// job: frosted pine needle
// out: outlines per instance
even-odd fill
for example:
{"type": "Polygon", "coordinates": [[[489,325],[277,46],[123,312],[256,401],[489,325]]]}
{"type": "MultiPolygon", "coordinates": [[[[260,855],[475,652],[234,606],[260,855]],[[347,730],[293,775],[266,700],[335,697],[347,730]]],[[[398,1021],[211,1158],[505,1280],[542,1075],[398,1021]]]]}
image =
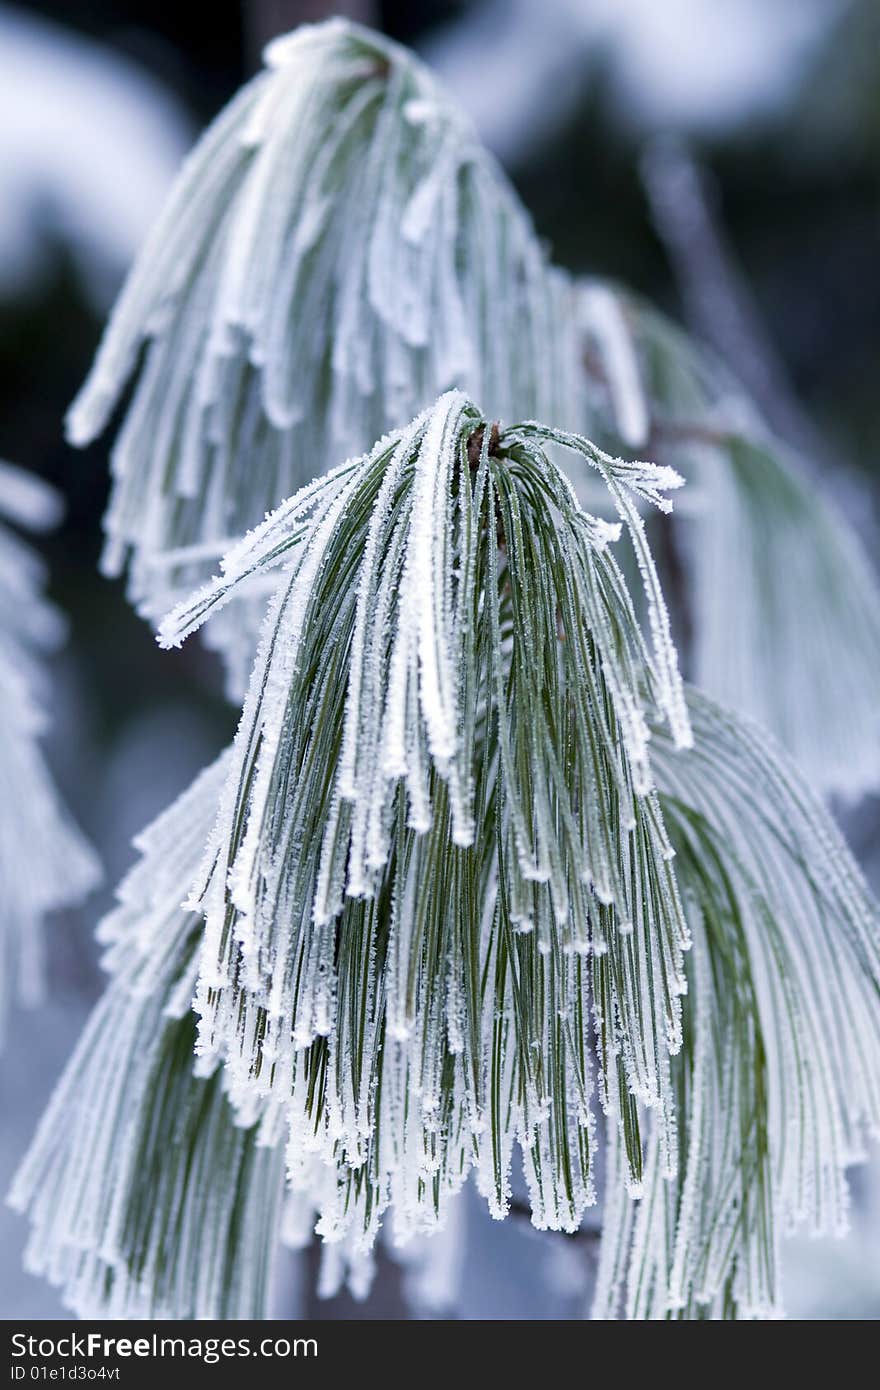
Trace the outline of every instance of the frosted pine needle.
{"type": "Polygon", "coordinates": [[[522,1145],[536,1224],[573,1229],[592,1196],[592,1048],[598,1037],[602,1102],[621,1124],[633,1186],[638,1184],[642,1150],[631,1095],[658,1111],[672,1146],[668,1056],[679,1047],[685,930],[648,760],[648,717],[665,718],[677,743],[690,734],[649,552],[631,495],[666,506],[665,490],[679,483],[672,471],[609,459],[587,441],[530,424],[499,433],[460,393],[450,393],[406,428],[284,505],[230,554],[222,577],[163,624],[160,640],[174,643],[268,568],[283,563],[287,572],[269,611],[199,896],[208,923],[197,999],[201,1055],[225,1061],[232,1100],[247,1109],[255,1093],[280,1102],[290,1114],[289,1174],[311,1190],[316,1156],[328,1170],[318,1230],[335,1240],[355,1224],[369,1241],[389,1203],[402,1235],[433,1226],[473,1165],[493,1213],[505,1214],[513,1142],[522,1145]],[[604,478],[638,548],[657,646],[648,652],[609,543],[619,532],[580,510],[568,481],[543,450],[549,442],[576,452],[604,478]]]}
{"type": "Polygon", "coordinates": [[[119,904],[98,927],[112,981],[92,1014],[15,1179],[9,1200],[33,1222],[25,1264],[61,1287],[64,1301],[81,1317],[150,1318],[248,1318],[268,1316],[268,1287],[283,1180],[282,1150],[269,1142],[252,1115],[248,1125],[238,1125],[224,1092],[222,1075],[195,1076],[195,1021],[190,1011],[201,935],[201,919],[179,907],[182,883],[195,874],[229,758],[215,764],[137,841],[142,857],[118,889],[119,904]]]}
{"type": "MultiPolygon", "coordinates": [[[[97,861],[61,804],[40,750],[39,738],[45,727],[43,701],[45,678],[38,656],[63,638],[64,626],[60,616],[41,596],[45,573],[38,557],[10,530],[0,523],[0,826],[0,1041],[11,1001],[34,1005],[42,996],[43,983],[41,926],[46,913],[76,902],[92,889],[100,878],[97,861]]],[[[32,530],[54,526],[59,514],[59,498],[44,483],[9,465],[0,464],[0,515],[32,530]]]]}

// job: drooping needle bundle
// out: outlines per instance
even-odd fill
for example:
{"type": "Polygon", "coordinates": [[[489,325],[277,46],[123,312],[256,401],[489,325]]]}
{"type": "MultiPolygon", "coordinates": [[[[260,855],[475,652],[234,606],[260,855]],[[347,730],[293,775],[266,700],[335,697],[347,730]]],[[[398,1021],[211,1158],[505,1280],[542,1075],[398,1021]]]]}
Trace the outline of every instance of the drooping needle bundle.
{"type": "Polygon", "coordinates": [[[438,1228],[469,1173],[497,1218],[508,1212],[512,1164],[521,1163],[535,1225],[572,1232],[595,1197],[596,1094],[608,1145],[603,1202],[605,1233],[595,1311],[600,1316],[768,1316],[780,1311],[779,1240],[796,1221],[836,1232],[846,1221],[845,1168],[880,1124],[878,911],[827,815],[771,740],[680,683],[665,610],[637,504],[667,509],[672,470],[611,458],[584,438],[530,423],[501,429],[454,391],[411,423],[295,495],[227,554],[219,577],[180,606],[160,630],[170,645],[276,576],[234,748],[144,839],[145,860],[123,888],[121,909],[104,930],[115,976],[16,1182],[15,1199],[35,1220],[31,1260],[56,1277],[77,1309],[211,1315],[264,1307],[283,1156],[289,1190],[324,1239],[359,1271],[382,1223],[401,1241],[438,1228]],[[584,512],[548,445],[594,469],[621,521],[613,526],[584,512]],[[652,641],[646,642],[615,552],[625,531],[637,561],[652,641]],[[173,890],[193,874],[203,844],[203,864],[185,910],[173,890]],[[194,989],[197,1033],[187,1012],[194,989]]]}
{"type": "Polygon", "coordinates": [[[632,448],[675,468],[688,480],[684,501],[659,540],[679,589],[677,605],[680,628],[689,638],[682,663],[697,686],[760,722],[784,743],[817,790],[855,798],[876,787],[880,778],[880,726],[875,695],[880,679],[880,588],[863,541],[835,506],[833,479],[771,434],[724,365],[636,297],[591,281],[581,288],[596,438],[623,438],[632,448]]]}
{"type": "MultiPolygon", "coordinates": [[[[880,916],[857,867],[827,812],[782,750],[756,725],[731,714],[694,690],[687,700],[695,740],[691,751],[674,751],[662,730],[654,730],[653,755],[661,804],[675,854],[676,875],[693,936],[683,1028],[685,1045],[672,1064],[680,1150],[674,1180],[666,1179],[658,1134],[649,1139],[642,1203],[611,1201],[606,1207],[600,1272],[593,1315],[637,1318],[779,1316],[784,1308],[780,1269],[782,1239],[801,1224],[817,1235],[841,1235],[848,1226],[847,1166],[865,1160],[867,1138],[880,1138],[880,916]]],[[[617,1136],[610,1130],[609,1173],[620,1173],[617,1136]]]]}
{"type": "Polygon", "coordinates": [[[646,709],[667,720],[679,744],[690,737],[665,611],[633,496],[668,507],[663,491],[679,482],[671,472],[609,459],[586,441],[527,424],[495,438],[487,422],[462,395],[452,392],[405,429],[292,499],[227,557],[222,578],[162,626],[163,641],[176,641],[270,565],[290,568],[270,608],[198,900],[207,924],[198,1002],[201,1054],[221,1056],[230,1071],[232,1100],[260,1092],[290,1111],[290,1172],[310,1171],[312,1150],[339,1170],[338,1188],[320,1226],[329,1235],[359,1222],[370,1240],[389,1201],[402,1234],[433,1225],[474,1162],[492,1210],[504,1214],[513,1140],[522,1144],[538,1223],[572,1229],[592,1196],[590,1083],[593,1028],[599,1031],[603,1093],[623,1125],[635,1185],[642,1157],[630,1095],[668,1115],[668,1052],[678,1047],[685,931],[660,812],[651,788],[646,709]],[[609,541],[619,530],[582,513],[566,478],[543,451],[549,440],[576,450],[602,477],[633,538],[652,615],[653,651],[647,650],[609,541]]]}

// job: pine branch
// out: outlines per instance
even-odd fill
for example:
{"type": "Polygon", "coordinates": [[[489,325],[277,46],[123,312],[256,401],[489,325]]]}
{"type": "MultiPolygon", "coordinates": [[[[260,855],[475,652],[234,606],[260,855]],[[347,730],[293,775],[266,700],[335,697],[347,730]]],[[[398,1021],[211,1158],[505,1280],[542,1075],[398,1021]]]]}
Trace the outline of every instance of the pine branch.
{"type": "Polygon", "coordinates": [[[423,68],[393,44],[334,22],[272,44],[267,66],[205,135],[121,299],[68,426],[77,443],[99,432],[132,373],[138,381],[116,448],[105,568],[129,568],[133,596],[151,616],[176,601],[159,634],[168,646],[207,624],[246,700],[233,750],[144,835],[142,861],[122,886],[120,909],[101,927],[113,976],[16,1181],[14,1200],[34,1221],[30,1259],[91,1315],[237,1316],[262,1311],[286,1169],[284,1237],[295,1244],[316,1229],[327,1245],[326,1278],[366,1286],[382,1220],[401,1238],[438,1228],[470,1172],[494,1216],[512,1211],[510,1167],[519,1145],[533,1224],[575,1234],[594,1195],[595,1088],[609,1141],[596,1317],[764,1317],[780,1310],[778,1243],[783,1227],[841,1228],[847,1164],[880,1120],[877,910],[827,816],[771,740],[683,685],[650,542],[651,519],[688,474],[697,497],[676,523],[698,672],[770,721],[827,785],[857,790],[880,771],[872,695],[880,665],[877,589],[866,560],[840,521],[803,486],[724,372],[665,322],[608,285],[575,282],[549,266],[512,192],[423,68]],[[614,524],[583,508],[589,481],[614,524]],[[300,487],[333,457],[343,464],[300,487]]]}
{"type": "MultiPolygon", "coordinates": [[[[783,742],[819,790],[855,798],[880,780],[880,742],[871,694],[880,679],[880,593],[870,559],[854,533],[764,425],[738,387],[707,351],[698,351],[680,331],[644,305],[621,293],[618,323],[637,366],[626,373],[643,395],[643,405],[629,410],[645,418],[645,453],[677,469],[689,481],[684,504],[678,508],[671,528],[684,582],[675,610],[687,615],[689,672],[695,683],[733,708],[759,720],[783,742]]],[[[597,436],[606,439],[623,430],[614,413],[614,391],[608,381],[621,348],[611,354],[594,345],[593,379],[602,392],[597,436]]]]}
{"type": "MultiPolygon", "coordinates": [[[[398,428],[451,385],[460,384],[506,419],[525,414],[580,423],[581,413],[563,402],[579,392],[573,348],[565,365],[554,360],[552,340],[572,331],[567,277],[551,269],[526,216],[491,158],[421,64],[397,44],[338,19],[274,41],[266,51],[267,68],[244,89],[197,145],[117,305],[88,379],[67,417],[70,440],[84,444],[102,429],[144,350],[131,408],[114,447],[114,490],[107,516],[104,569],[115,575],[129,562],[131,596],[154,619],[204,578],[231,543],[331,461],[361,454],[388,429],[398,428]]],[[[232,663],[251,664],[256,623],[228,636],[232,663]]]]}
{"type": "MultiPolygon", "coordinates": [[[[289,1113],[293,1182],[312,1185],[315,1146],[334,1175],[318,1228],[333,1237],[360,1222],[369,1238],[389,1201],[401,1234],[434,1224],[474,1161],[481,1189],[496,1215],[507,1211],[511,1144],[521,1136],[536,1223],[573,1230],[592,1194],[585,952],[593,935],[603,1091],[610,1105],[621,1088],[664,1110],[665,1050],[678,1046],[678,994],[684,936],[647,760],[644,699],[683,743],[689,734],[662,603],[632,495],[665,508],[674,473],[609,458],[584,439],[530,424],[494,432],[465,398],[452,392],[407,428],[283,506],[226,559],[222,577],[162,625],[162,642],[178,641],[261,570],[284,563],[288,571],[270,610],[199,900],[208,922],[199,996],[202,1048],[226,1062],[234,1101],[258,1087],[289,1113]],[[656,646],[650,658],[608,542],[619,532],[581,512],[568,481],[543,450],[549,442],[577,452],[604,481],[640,556],[656,646]],[[491,518],[500,514],[505,537],[503,567],[491,518]],[[637,852],[619,841],[620,824],[631,827],[637,852]],[[638,958],[642,980],[620,987],[638,958]],[[567,641],[557,641],[557,610],[562,613],[567,641]]],[[[621,1107],[633,1184],[642,1166],[638,1124],[631,1104],[621,1107]]]]}

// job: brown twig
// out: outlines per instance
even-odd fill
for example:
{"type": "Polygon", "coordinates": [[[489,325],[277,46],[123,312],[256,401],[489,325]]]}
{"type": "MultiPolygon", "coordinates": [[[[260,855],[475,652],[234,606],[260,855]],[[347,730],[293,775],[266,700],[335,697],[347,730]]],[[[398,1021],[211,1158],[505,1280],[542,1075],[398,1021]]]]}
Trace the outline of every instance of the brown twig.
{"type": "MultiPolygon", "coordinates": [[[[473,473],[478,468],[485,437],[485,425],[480,425],[469,437],[467,443],[467,452],[469,467],[473,473]]],[[[488,454],[493,457],[498,457],[500,450],[500,425],[496,420],[490,427],[488,454]]],[[[506,546],[506,537],[500,509],[496,501],[496,535],[498,548],[503,551],[506,546]]]]}
{"type": "MultiPolygon", "coordinates": [[[[475,470],[479,465],[485,434],[485,425],[480,425],[469,437],[467,443],[468,462],[471,469],[475,470]]],[[[499,422],[495,421],[491,426],[489,439],[488,452],[490,456],[497,457],[499,452],[500,431],[499,422]]]]}

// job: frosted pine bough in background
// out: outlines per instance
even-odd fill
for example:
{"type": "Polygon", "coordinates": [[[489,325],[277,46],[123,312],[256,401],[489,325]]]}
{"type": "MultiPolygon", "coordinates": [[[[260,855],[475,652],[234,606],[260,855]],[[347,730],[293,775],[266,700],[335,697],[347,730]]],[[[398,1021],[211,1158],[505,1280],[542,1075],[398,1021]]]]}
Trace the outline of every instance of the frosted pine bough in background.
{"type": "MultiPolygon", "coordinates": [[[[38,743],[46,724],[43,703],[46,682],[40,661],[41,653],[57,645],[65,633],[62,618],[40,594],[46,577],[40,559],[6,525],[0,524],[0,803],[0,1043],[5,1029],[9,1005],[15,1000],[34,1006],[43,995],[42,922],[48,912],[77,902],[95,886],[100,875],[97,861],[60,802],[38,743]]],[[[0,463],[0,517],[31,530],[49,529],[58,521],[59,503],[56,494],[43,483],[6,464],[0,463]]]]}
{"type": "Polygon", "coordinates": [[[66,1302],[82,1316],[130,1318],[247,1318],[263,1315],[283,1178],[281,1151],[259,1143],[259,1132],[236,1125],[219,1074],[206,1078],[193,1073],[195,1026],[190,1007],[198,967],[201,919],[180,907],[180,886],[195,874],[212,821],[229,757],[213,764],[136,842],[141,857],[117,890],[118,905],[100,924],[97,933],[111,980],[88,1023],[52,1099],[9,1197],[14,1207],[29,1204],[33,1226],[25,1257],[27,1268],[62,1286],[66,1302]]]}
{"type": "Polygon", "coordinates": [[[283,1153],[294,1207],[317,1214],[319,1232],[363,1278],[365,1256],[384,1217],[398,1240],[436,1227],[470,1170],[496,1216],[507,1212],[510,1166],[519,1142],[535,1224],[571,1230],[594,1197],[595,1144],[607,1141],[603,1250],[594,1316],[767,1316],[780,1311],[778,1243],[796,1221],[830,1233],[846,1223],[845,1169],[880,1125],[878,912],[827,814],[767,737],[693,692],[684,700],[655,596],[652,650],[646,648],[617,562],[618,531],[584,513],[544,445],[576,450],[604,481],[640,557],[646,592],[655,595],[655,574],[631,497],[665,507],[670,471],[611,459],[583,439],[529,424],[498,432],[455,392],[409,426],[291,499],[228,555],[221,576],[163,626],[164,641],[177,640],[224,604],[229,612],[267,569],[280,570],[236,744],[142,839],[143,860],[122,887],[120,908],[101,929],[113,978],[17,1178],[13,1199],[34,1221],[29,1261],[57,1281],[80,1314],[264,1315],[266,1276],[274,1246],[283,1153]],[[180,910],[174,887],[192,873],[224,781],[219,813],[191,909],[180,910]],[[187,1010],[197,973],[198,1042],[187,1010]]]}
{"type": "MultiPolygon", "coordinates": [[[[92,372],[69,416],[70,439],[83,444],[99,433],[133,372],[138,385],[112,454],[115,483],[106,522],[105,569],[115,574],[129,562],[132,599],[154,620],[210,573],[231,542],[332,461],[359,454],[455,385],[469,393],[493,419],[536,417],[600,440],[610,451],[658,456],[698,485],[699,506],[682,508],[672,533],[685,561],[681,603],[694,640],[683,656],[686,674],[723,701],[763,721],[790,749],[820,790],[855,796],[880,783],[880,732],[871,693],[880,684],[880,593],[861,545],[761,422],[723,369],[641,304],[596,281],[580,283],[551,265],[502,173],[423,65],[400,47],[349,23],[330,21],[276,41],[267,52],[268,69],[246,86],[197,145],[117,304],[92,372]]],[[[224,652],[234,697],[245,687],[264,605],[257,595],[235,620],[213,622],[207,638],[224,652]]],[[[577,487],[588,480],[572,461],[577,487]]]]}
{"type": "Polygon", "coordinates": [[[690,646],[682,661],[697,685],[762,723],[779,737],[817,789],[853,798],[877,786],[880,775],[880,724],[875,693],[880,679],[880,596],[872,567],[858,536],[817,490],[821,480],[818,470],[769,433],[751,403],[719,361],[630,294],[588,284],[583,291],[592,324],[588,361],[596,394],[598,437],[622,437],[632,447],[676,468],[688,481],[685,498],[660,549],[663,554],[671,541],[684,567],[683,623],[690,631],[690,646]]]}
{"type": "Polygon", "coordinates": [[[245,87],[198,144],[115,309],[91,375],[69,415],[69,437],[80,444],[99,432],[147,343],[134,400],[113,452],[116,483],[106,522],[105,568],[117,574],[131,552],[131,596],[155,618],[213,566],[230,542],[332,461],[363,452],[389,428],[401,426],[445,389],[460,383],[508,418],[530,414],[576,422],[579,381],[576,352],[546,352],[573,319],[563,303],[572,293],[565,275],[549,269],[526,216],[467,122],[450,107],[427,70],[400,47],[340,20],[275,41],[266,52],[268,69],[245,87]]]}

